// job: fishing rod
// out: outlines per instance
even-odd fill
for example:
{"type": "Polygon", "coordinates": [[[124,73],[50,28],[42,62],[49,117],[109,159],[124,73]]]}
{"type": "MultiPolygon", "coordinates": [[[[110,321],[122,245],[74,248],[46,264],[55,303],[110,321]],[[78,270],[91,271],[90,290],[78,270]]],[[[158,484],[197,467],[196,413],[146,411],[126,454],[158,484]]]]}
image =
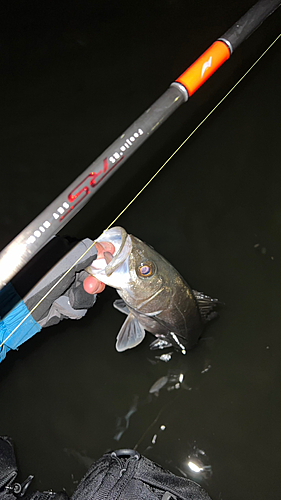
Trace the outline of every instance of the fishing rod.
{"type": "Polygon", "coordinates": [[[258,28],[262,22],[280,6],[281,0],[260,0],[226,32],[219,38],[178,78],[174,81],[162,96],[149,108],[116,140],[80,175],[42,212],[5,247],[0,254],[0,289],[4,287],[45,244],[55,235],[77,214],[96,192],[109,178],[159,127],[180,105],[187,101],[202,84],[230,57],[234,50],[258,28]]]}

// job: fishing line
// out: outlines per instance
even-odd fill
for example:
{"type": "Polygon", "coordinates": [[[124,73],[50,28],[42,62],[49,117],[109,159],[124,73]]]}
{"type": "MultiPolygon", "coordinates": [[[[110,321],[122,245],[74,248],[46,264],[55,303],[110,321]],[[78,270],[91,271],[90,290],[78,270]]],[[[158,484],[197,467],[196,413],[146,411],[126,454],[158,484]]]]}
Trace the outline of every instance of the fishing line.
{"type": "MultiPolygon", "coordinates": [[[[281,36],[281,32],[276,38],[245,73],[216,105],[196,127],[172,154],[156,172],[144,186],[116,217],[103,232],[101,236],[112,227],[112,226],[124,213],[143,192],[156,177],[163,169],[167,164],[178,152],[194,134],[205,122],[238,85],[249,73],[262,58],[272,47],[277,41],[281,36]]],[[[96,243],[95,240],[89,247],[76,261],[59,279],[51,288],[38,302],[22,320],[6,338],[2,342],[0,345],[1,350],[3,346],[19,328],[24,322],[27,318],[31,316],[36,309],[43,301],[68,274],[80,261],[96,243]]]]}

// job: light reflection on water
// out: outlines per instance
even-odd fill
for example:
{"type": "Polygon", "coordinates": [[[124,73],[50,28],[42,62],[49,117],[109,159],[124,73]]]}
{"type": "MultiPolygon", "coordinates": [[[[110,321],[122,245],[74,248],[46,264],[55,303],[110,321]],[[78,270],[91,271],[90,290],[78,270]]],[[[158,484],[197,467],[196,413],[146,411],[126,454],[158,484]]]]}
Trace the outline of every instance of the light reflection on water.
{"type": "MultiPolygon", "coordinates": [[[[201,356],[188,367],[188,363],[179,352],[173,352],[173,359],[169,355],[169,361],[161,356],[156,355],[148,357],[148,362],[155,366],[160,367],[161,375],[150,387],[145,397],[141,398],[137,395],[134,396],[132,402],[125,415],[117,417],[116,428],[116,432],[114,438],[117,442],[122,438],[126,439],[126,435],[130,426],[134,426],[134,417],[137,413],[148,412],[148,406],[151,421],[138,440],[133,447],[145,455],[158,445],[160,440],[162,446],[165,446],[166,437],[164,431],[169,430],[169,413],[176,407],[181,405],[178,399],[181,391],[183,391],[187,393],[200,387],[200,378],[209,372],[211,366],[210,361],[210,339],[203,339],[199,342],[202,346],[201,356]],[[155,403],[159,403],[156,410],[155,403]]],[[[180,467],[176,468],[186,477],[194,478],[194,475],[205,480],[212,476],[212,467],[208,462],[208,458],[205,452],[194,443],[191,448],[189,446],[185,449],[186,457],[180,467]]],[[[182,401],[186,400],[185,396],[182,401]]]]}

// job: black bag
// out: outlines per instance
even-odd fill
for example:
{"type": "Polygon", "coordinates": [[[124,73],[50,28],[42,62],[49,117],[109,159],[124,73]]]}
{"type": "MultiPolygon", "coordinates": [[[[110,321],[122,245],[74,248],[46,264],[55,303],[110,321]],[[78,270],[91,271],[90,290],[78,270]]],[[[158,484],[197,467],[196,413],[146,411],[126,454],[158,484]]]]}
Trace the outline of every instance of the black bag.
{"type": "Polygon", "coordinates": [[[175,475],[141,455],[136,451],[123,449],[105,455],[92,465],[72,496],[70,500],[86,500],[90,499],[99,500],[211,500],[209,496],[199,485],[192,481],[175,475]]]}
{"type": "Polygon", "coordinates": [[[12,440],[8,437],[0,437],[0,500],[65,500],[69,500],[68,496],[63,492],[59,493],[55,493],[51,491],[41,492],[37,492],[29,495],[27,491],[34,476],[30,475],[27,478],[22,484],[16,481],[18,471],[12,440]]]}
{"type": "MultiPolygon", "coordinates": [[[[92,465],[76,489],[70,500],[210,500],[210,498],[203,488],[191,480],[177,476],[144,457],[134,450],[124,449],[106,454],[92,465]]],[[[22,484],[16,482],[17,471],[12,442],[7,438],[0,438],[0,500],[17,500],[21,498],[25,500],[69,500],[64,492],[56,493],[51,491],[28,494],[27,489],[33,477],[29,476],[22,484]]]]}

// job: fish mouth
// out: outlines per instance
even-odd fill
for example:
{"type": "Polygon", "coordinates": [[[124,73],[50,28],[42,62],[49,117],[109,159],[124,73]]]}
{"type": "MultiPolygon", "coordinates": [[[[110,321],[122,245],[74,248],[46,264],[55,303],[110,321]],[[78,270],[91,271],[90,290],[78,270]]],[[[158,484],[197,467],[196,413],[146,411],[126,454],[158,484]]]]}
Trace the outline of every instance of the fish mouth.
{"type": "Polygon", "coordinates": [[[112,260],[108,262],[104,259],[96,259],[86,270],[94,276],[99,277],[100,280],[104,282],[103,278],[110,277],[126,260],[130,254],[132,249],[132,242],[130,237],[127,233],[124,228],[117,226],[103,232],[94,242],[109,242],[114,245],[115,249],[112,260]]]}

